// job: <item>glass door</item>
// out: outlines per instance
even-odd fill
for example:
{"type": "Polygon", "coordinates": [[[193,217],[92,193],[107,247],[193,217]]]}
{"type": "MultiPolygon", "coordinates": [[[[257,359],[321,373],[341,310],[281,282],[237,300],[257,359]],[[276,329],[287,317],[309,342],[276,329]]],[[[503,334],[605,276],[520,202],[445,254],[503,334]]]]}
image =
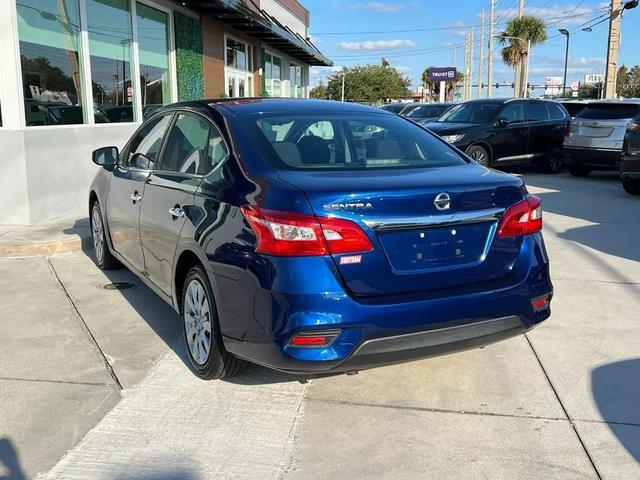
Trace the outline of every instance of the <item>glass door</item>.
{"type": "Polygon", "coordinates": [[[225,72],[226,82],[226,95],[231,98],[243,98],[252,96],[251,80],[251,76],[245,73],[230,71],[225,72]]]}

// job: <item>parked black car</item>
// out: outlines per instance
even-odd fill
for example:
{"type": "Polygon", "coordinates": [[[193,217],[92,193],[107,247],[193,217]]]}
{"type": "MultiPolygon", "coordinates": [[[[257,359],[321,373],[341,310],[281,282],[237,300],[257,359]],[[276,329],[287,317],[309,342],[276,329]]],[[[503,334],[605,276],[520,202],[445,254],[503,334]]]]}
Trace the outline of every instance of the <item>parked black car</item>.
{"type": "Polygon", "coordinates": [[[411,104],[404,102],[399,102],[395,103],[391,103],[383,105],[380,108],[386,111],[388,111],[396,114],[400,114],[401,111],[406,107],[411,104]]]}
{"type": "Polygon", "coordinates": [[[416,122],[421,123],[429,121],[435,121],[454,105],[453,104],[437,103],[431,104],[420,104],[406,113],[401,112],[402,115],[416,122]]]}
{"type": "Polygon", "coordinates": [[[631,195],[640,195],[640,115],[638,115],[628,124],[623,145],[622,160],[619,168],[621,180],[624,190],[631,195]]]}
{"type": "Polygon", "coordinates": [[[464,152],[480,164],[493,167],[527,164],[541,164],[548,172],[559,172],[562,168],[561,146],[570,120],[568,112],[558,102],[532,99],[485,99],[469,101],[452,108],[435,122],[424,125],[464,152]]]}

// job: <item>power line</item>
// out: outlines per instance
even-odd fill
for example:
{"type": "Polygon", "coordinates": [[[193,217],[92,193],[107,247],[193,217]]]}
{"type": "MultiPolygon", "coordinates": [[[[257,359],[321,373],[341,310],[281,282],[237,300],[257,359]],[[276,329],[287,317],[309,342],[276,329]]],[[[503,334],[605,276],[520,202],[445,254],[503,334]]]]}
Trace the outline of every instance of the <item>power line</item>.
{"type": "MultiPolygon", "coordinates": [[[[375,34],[398,33],[406,33],[432,31],[461,30],[480,27],[480,23],[473,25],[454,26],[442,27],[420,28],[412,29],[390,30],[366,31],[354,31],[326,32],[314,32],[315,36],[325,35],[323,36],[332,35],[362,35],[375,34]]],[[[574,15],[568,15],[542,18],[542,20],[564,20],[571,18],[588,15],[598,11],[604,10],[601,8],[599,9],[595,9],[574,15]]],[[[494,25],[503,24],[508,22],[496,21],[494,25]]]]}

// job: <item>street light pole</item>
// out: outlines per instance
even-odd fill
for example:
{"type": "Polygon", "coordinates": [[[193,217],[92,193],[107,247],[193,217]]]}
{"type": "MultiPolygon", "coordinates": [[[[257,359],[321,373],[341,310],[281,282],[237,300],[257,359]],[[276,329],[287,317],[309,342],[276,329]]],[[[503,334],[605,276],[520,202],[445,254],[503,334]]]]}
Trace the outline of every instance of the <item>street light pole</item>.
{"type": "Polygon", "coordinates": [[[345,100],[345,84],[346,70],[344,70],[342,76],[341,97],[341,101],[344,102],[345,100]]]}
{"type": "Polygon", "coordinates": [[[570,35],[569,31],[566,29],[558,29],[561,34],[566,36],[566,49],[565,56],[564,73],[564,77],[562,91],[562,96],[565,97],[566,95],[567,76],[568,64],[569,45],[570,35]]]}

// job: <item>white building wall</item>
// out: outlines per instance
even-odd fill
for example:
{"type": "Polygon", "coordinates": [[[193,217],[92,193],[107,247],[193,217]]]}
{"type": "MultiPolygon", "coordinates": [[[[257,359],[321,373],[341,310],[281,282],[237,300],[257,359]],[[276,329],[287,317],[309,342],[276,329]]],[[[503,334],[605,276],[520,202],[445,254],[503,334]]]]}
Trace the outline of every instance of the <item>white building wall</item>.
{"type": "Polygon", "coordinates": [[[0,128],[0,203],[2,207],[0,211],[0,224],[30,224],[30,218],[26,166],[24,154],[24,139],[23,132],[0,128]]]}
{"type": "Polygon", "coordinates": [[[33,127],[21,132],[24,136],[24,160],[26,167],[29,209],[29,223],[36,223],[47,219],[78,212],[86,215],[89,186],[98,167],[92,163],[91,154],[96,148],[114,145],[121,149],[137,127],[136,124],[127,123],[119,125],[97,126],[33,127]]]}
{"type": "Polygon", "coordinates": [[[260,0],[260,8],[262,9],[274,17],[284,25],[288,26],[291,30],[305,38],[307,37],[308,31],[307,27],[304,22],[285,8],[276,0],[260,0]]]}

